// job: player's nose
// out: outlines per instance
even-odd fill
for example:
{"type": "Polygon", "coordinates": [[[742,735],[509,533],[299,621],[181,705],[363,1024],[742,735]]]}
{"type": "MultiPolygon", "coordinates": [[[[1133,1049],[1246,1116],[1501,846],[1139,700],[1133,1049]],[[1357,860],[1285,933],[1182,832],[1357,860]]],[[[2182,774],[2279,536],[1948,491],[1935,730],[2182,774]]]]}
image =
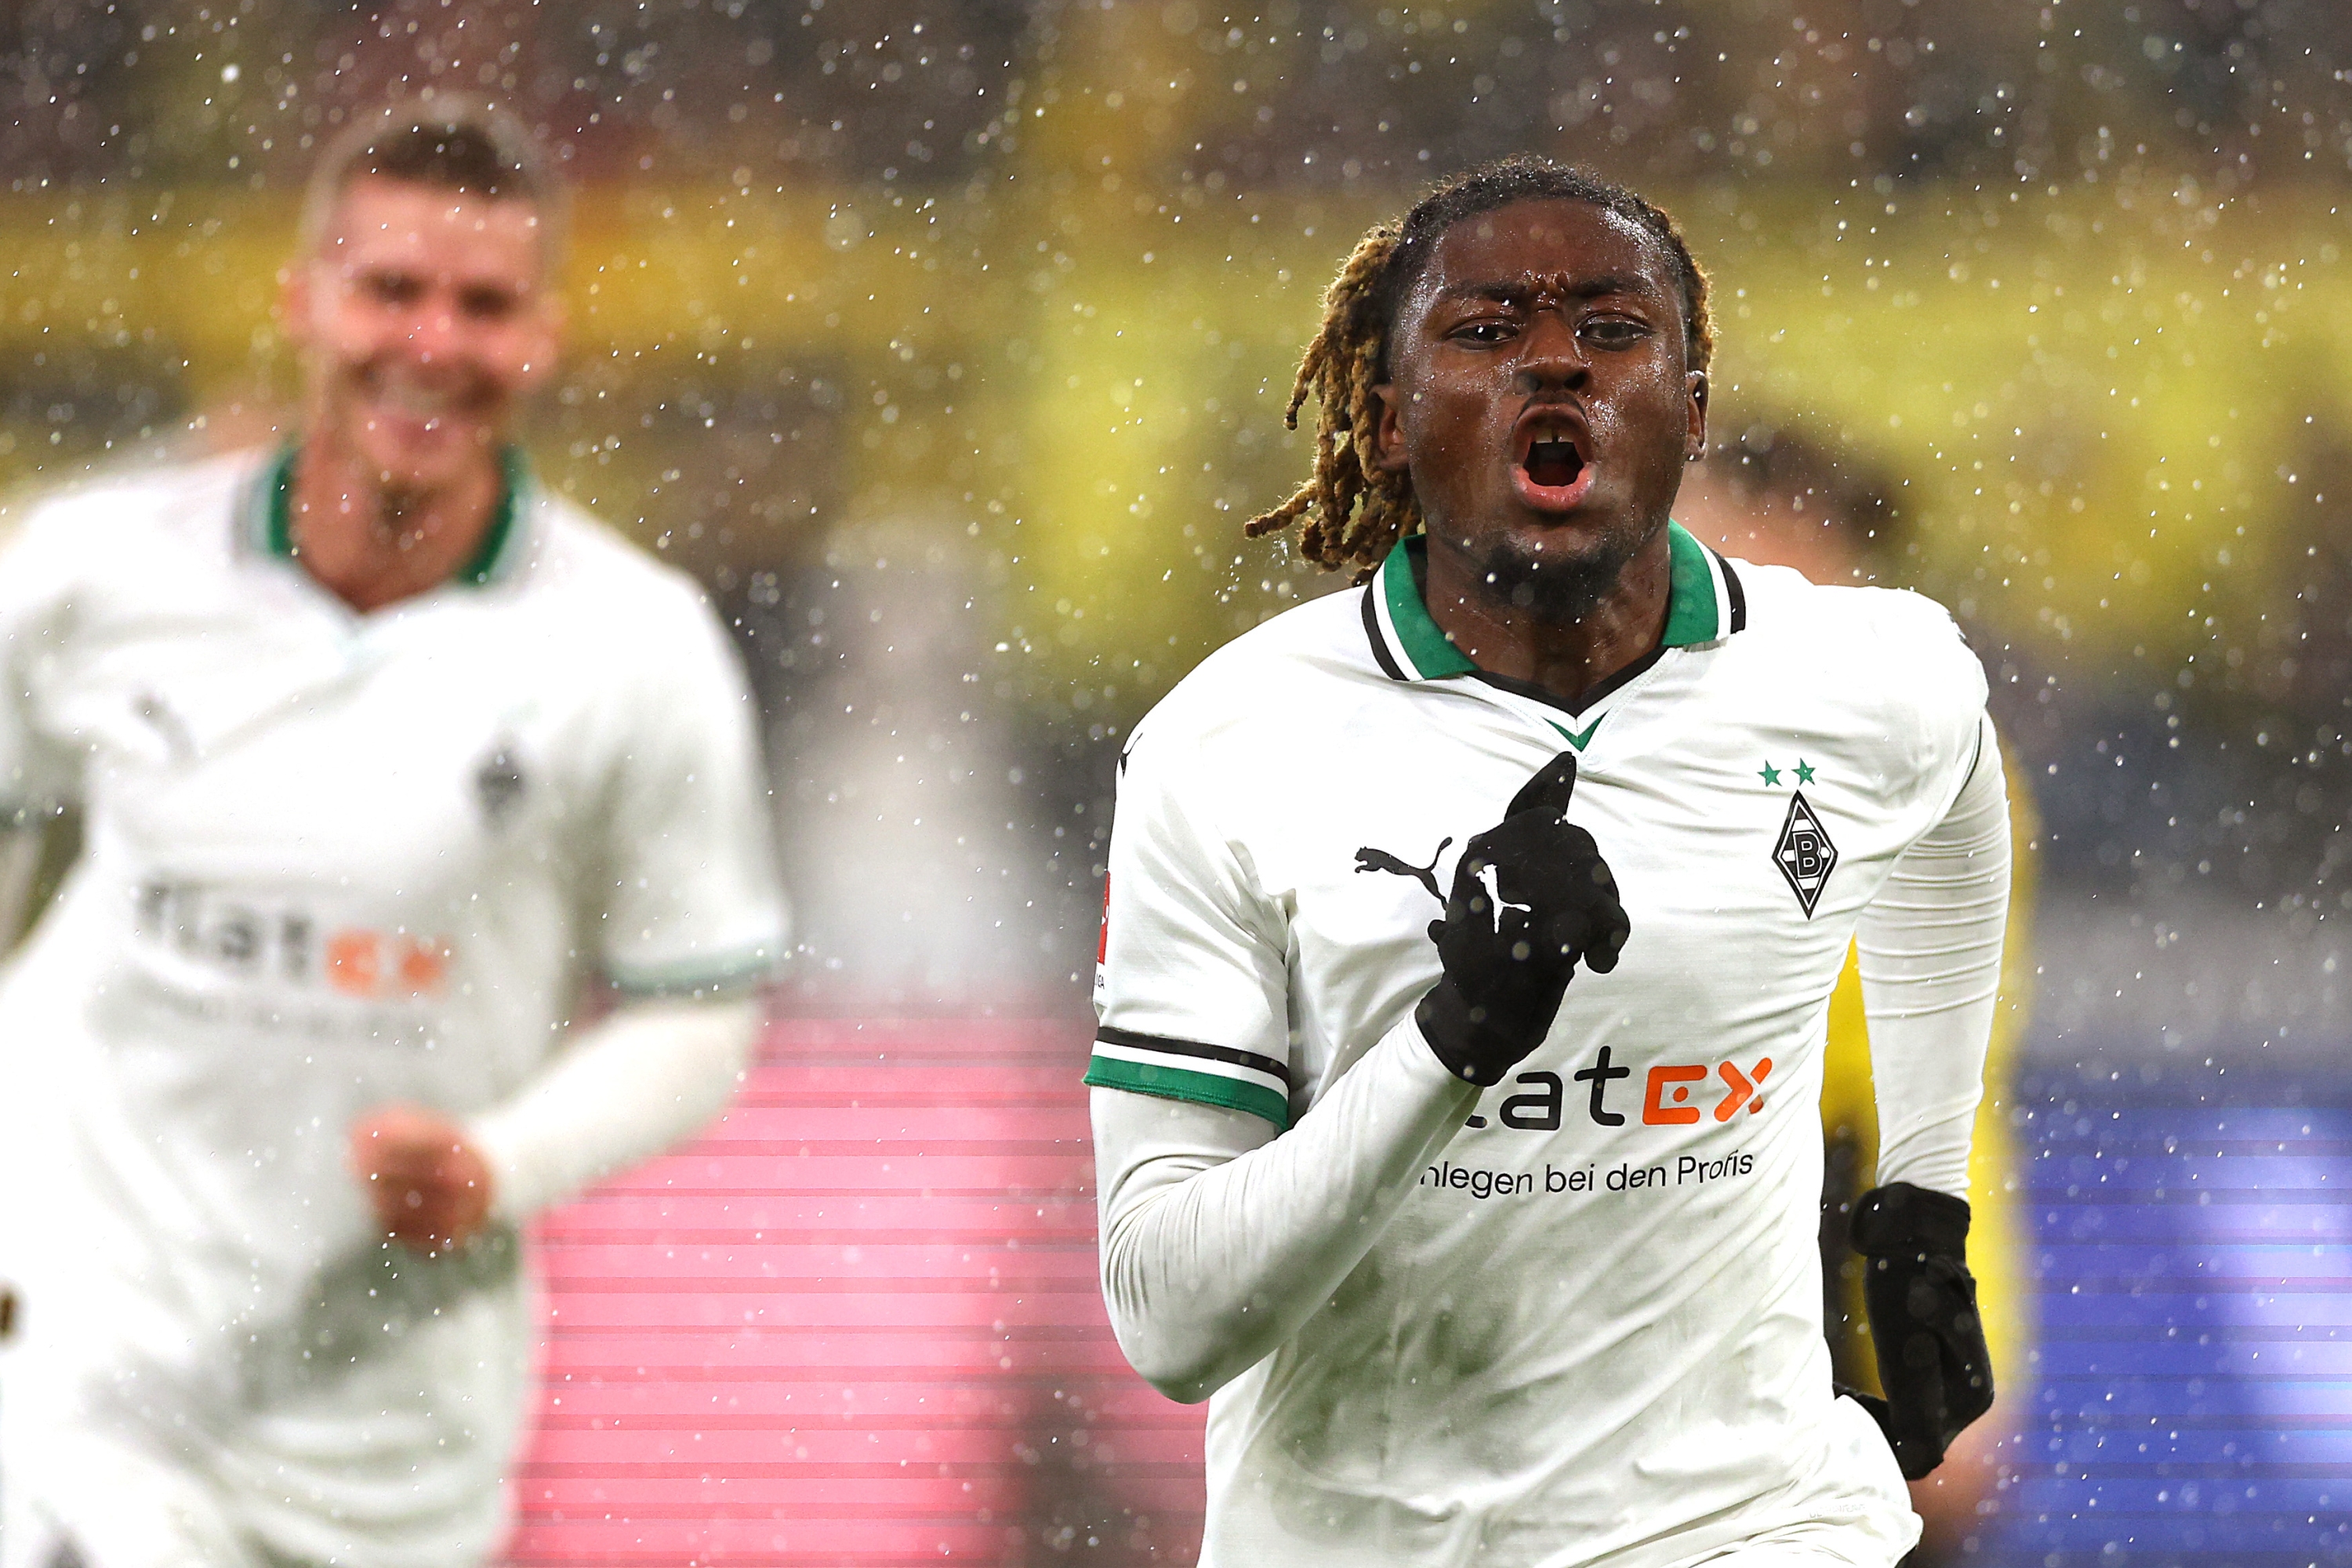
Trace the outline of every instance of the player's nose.
{"type": "Polygon", "coordinates": [[[1549,390],[1580,388],[1590,376],[1590,365],[1584,347],[1571,326],[1551,310],[1538,311],[1521,340],[1521,350],[1514,369],[1515,388],[1523,395],[1549,390]]]}
{"type": "Polygon", "coordinates": [[[465,335],[457,311],[445,300],[429,295],[411,316],[403,338],[406,345],[421,361],[436,362],[454,357],[465,348],[465,335]]]}

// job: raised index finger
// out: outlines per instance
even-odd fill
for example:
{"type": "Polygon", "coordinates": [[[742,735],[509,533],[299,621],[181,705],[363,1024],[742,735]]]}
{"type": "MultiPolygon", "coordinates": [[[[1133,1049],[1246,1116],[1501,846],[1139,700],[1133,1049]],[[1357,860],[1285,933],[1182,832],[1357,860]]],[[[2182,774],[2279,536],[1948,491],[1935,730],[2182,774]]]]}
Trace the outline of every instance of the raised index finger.
{"type": "Polygon", "coordinates": [[[1574,752],[1563,751],[1532,776],[1514,796],[1506,813],[1507,818],[1538,810],[1556,821],[1564,819],[1578,777],[1578,762],[1574,752]]]}

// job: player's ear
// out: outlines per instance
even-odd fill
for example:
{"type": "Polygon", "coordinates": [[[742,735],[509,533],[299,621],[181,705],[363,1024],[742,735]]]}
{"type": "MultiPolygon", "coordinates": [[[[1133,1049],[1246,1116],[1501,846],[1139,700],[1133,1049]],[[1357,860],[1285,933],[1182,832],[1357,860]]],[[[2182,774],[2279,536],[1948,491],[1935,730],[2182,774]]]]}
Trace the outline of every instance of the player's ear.
{"type": "Polygon", "coordinates": [[[1393,382],[1375,385],[1370,389],[1378,405],[1373,442],[1376,466],[1384,472],[1404,472],[1408,467],[1401,425],[1401,395],[1393,382]]]}
{"type": "Polygon", "coordinates": [[[1698,370],[1685,373],[1686,396],[1686,422],[1685,459],[1696,463],[1706,453],[1706,418],[1710,380],[1706,371],[1698,370]]]}

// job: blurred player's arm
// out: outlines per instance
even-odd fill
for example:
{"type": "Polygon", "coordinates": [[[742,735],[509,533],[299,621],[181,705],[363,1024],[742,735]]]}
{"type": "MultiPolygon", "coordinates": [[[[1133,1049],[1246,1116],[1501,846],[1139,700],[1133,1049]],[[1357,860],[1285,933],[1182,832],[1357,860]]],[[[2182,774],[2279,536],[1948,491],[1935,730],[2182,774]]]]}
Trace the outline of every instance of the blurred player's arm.
{"type": "Polygon", "coordinates": [[[516,1223],[585,1190],[606,1176],[661,1152],[695,1132],[723,1109],[749,1065],[761,1024],[761,1005],[751,996],[713,999],[646,999],[625,1005],[597,1023],[512,1099],[471,1121],[472,1136],[492,1174],[491,1213],[516,1223]]]}
{"type": "Polygon", "coordinates": [[[788,921],[769,842],[770,796],[760,768],[756,712],[739,662],[709,609],[682,585],[646,599],[613,679],[602,740],[612,788],[599,850],[605,870],[580,914],[582,927],[602,932],[594,963],[630,999],[549,1056],[509,1098],[465,1120],[415,1127],[413,1108],[385,1107],[352,1129],[353,1165],[387,1231],[415,1246],[448,1246],[493,1218],[516,1223],[688,1136],[721,1109],[748,1063],[761,1019],[755,990],[782,958],[788,921]],[[425,1224],[419,1209],[439,1209],[443,1223],[425,1224]]]}
{"type": "Polygon", "coordinates": [[[1906,1477],[1917,1480],[1937,1468],[1953,1437],[1991,1406],[1994,1377],[1966,1258],[1969,1155],[1994,1016],[2010,889],[2011,845],[2004,774],[1990,720],[1978,716],[1972,767],[1942,820],[1903,854],[1861,922],[1858,945],[1880,1131],[1879,1185],[1856,1202],[1853,1243],[1865,1256],[1864,1298],[1885,1399],[1864,1402],[1885,1429],[1906,1477]]]}
{"type": "Polygon", "coordinates": [[[645,617],[632,641],[612,706],[626,725],[613,733],[614,793],[604,853],[611,875],[583,922],[601,932],[598,967],[632,997],[554,1058],[518,1095],[475,1123],[498,1181],[497,1213],[514,1219],[574,1194],[602,1177],[688,1136],[721,1109],[749,1062],[761,1018],[755,990],[782,959],[788,921],[769,830],[773,801],[762,774],[758,712],[739,658],[718,620],[698,594],[671,599],[666,618],[645,617]]]}
{"type": "Polygon", "coordinates": [[[591,1026],[508,1100],[466,1120],[411,1104],[387,1104],[362,1117],[350,1130],[350,1163],[384,1233],[427,1252],[461,1245],[493,1220],[516,1225],[689,1136],[721,1110],[747,1067],[760,1026],[760,1005],[749,996],[709,999],[647,999],[626,1004],[591,1026]]]}

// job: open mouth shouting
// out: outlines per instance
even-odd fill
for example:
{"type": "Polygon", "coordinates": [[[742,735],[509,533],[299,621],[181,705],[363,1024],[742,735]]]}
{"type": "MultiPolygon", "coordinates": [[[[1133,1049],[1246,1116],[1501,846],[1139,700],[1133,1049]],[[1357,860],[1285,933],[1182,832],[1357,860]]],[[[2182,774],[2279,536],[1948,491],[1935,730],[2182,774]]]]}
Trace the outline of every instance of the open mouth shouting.
{"type": "Polygon", "coordinates": [[[1513,481],[1519,499],[1535,510],[1567,511],[1580,504],[1591,487],[1594,469],[1589,457],[1590,435],[1580,411],[1559,406],[1538,406],[1522,416],[1515,428],[1513,481]]]}

